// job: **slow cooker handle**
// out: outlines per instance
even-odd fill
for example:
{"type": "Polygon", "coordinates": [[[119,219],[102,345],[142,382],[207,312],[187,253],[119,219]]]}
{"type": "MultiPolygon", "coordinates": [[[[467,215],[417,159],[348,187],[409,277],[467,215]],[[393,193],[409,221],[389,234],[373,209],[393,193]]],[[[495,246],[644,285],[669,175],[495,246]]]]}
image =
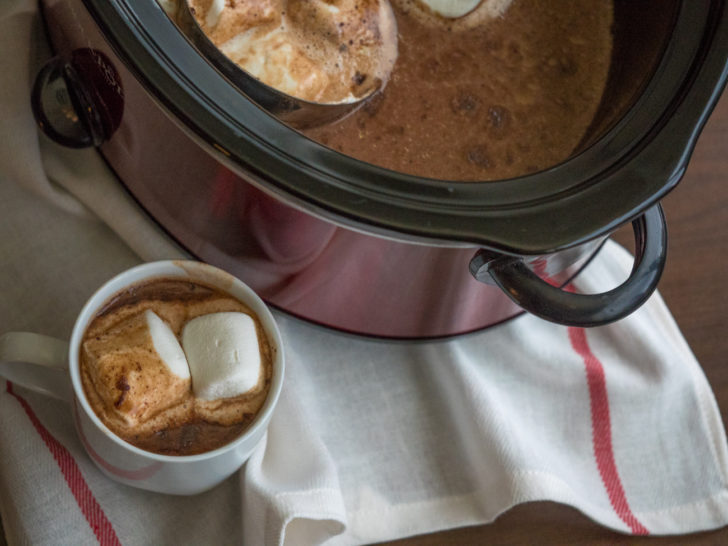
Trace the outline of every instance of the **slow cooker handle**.
{"type": "Polygon", "coordinates": [[[667,231],[664,214],[658,203],[632,222],[635,239],[635,262],[630,276],[623,284],[607,292],[592,295],[576,294],[551,285],[532,272],[520,258],[503,255],[495,256],[493,252],[480,250],[470,263],[470,271],[477,279],[483,281],[487,275],[516,303],[529,312],[546,320],[569,326],[592,327],[611,323],[630,314],[643,304],[655,290],[665,265],[667,245],[667,231]]]}
{"type": "Polygon", "coordinates": [[[34,116],[41,130],[54,141],[66,147],[79,148],[98,146],[106,140],[107,136],[95,102],[73,65],[60,57],[55,57],[47,61],[36,76],[31,94],[31,105],[34,116]]]}

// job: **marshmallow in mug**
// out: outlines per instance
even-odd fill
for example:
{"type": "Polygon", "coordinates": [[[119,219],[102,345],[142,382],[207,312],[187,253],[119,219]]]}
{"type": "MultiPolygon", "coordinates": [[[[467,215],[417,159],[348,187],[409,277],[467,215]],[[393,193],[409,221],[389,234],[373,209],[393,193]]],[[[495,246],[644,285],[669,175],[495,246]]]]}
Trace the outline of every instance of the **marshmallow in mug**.
{"type": "Polygon", "coordinates": [[[178,404],[186,397],[190,387],[190,373],[186,358],[176,337],[168,325],[153,311],[147,310],[123,320],[106,331],[85,341],[84,350],[88,358],[92,359],[95,365],[88,369],[96,392],[115,419],[127,426],[136,426],[162,411],[178,404]]]}
{"type": "Polygon", "coordinates": [[[206,401],[235,397],[247,393],[258,385],[262,367],[258,337],[254,321],[250,316],[240,312],[221,312],[202,315],[191,320],[184,326],[182,347],[169,326],[154,311],[146,310],[123,321],[104,334],[86,341],[85,352],[95,360],[95,366],[90,367],[97,393],[105,402],[106,408],[114,408],[116,418],[127,425],[135,426],[164,410],[181,402],[191,387],[196,397],[206,401]],[[122,377],[125,384],[120,386],[117,377],[122,377]]]}
{"type": "Polygon", "coordinates": [[[182,333],[182,343],[192,377],[193,392],[198,399],[211,400],[234,397],[247,392],[256,387],[259,381],[262,365],[255,323],[249,315],[237,312],[221,312],[199,316],[187,322],[182,333]]]}
{"type": "MultiPolygon", "coordinates": [[[[270,311],[262,300],[242,281],[210,265],[194,261],[169,260],[142,264],[121,273],[108,281],[91,296],[78,315],[69,342],[29,332],[8,332],[0,336],[0,376],[39,393],[63,400],[70,404],[79,436],[90,457],[102,472],[115,481],[139,488],[168,494],[187,495],[201,493],[218,484],[240,468],[263,438],[281,390],[285,366],[281,336],[270,311]],[[258,330],[263,369],[260,385],[251,392],[235,398],[211,401],[194,400],[185,368],[185,360],[178,340],[185,322],[200,315],[236,310],[252,316],[258,330]],[[164,377],[188,383],[182,402],[151,417],[140,426],[124,426],[109,417],[90,377],[98,354],[88,355],[87,348],[105,339],[106,349],[114,350],[135,347],[127,355],[133,357],[124,370],[136,375],[142,371],[142,361],[155,362],[164,377]],[[125,323],[127,328],[114,339],[106,334],[125,323]],[[183,416],[173,414],[181,407],[183,416]],[[147,425],[156,422],[158,426],[150,429],[147,425]],[[147,430],[152,436],[141,437],[147,430]]],[[[124,395],[125,376],[121,374],[114,377],[121,388],[116,391],[116,401],[124,395]]]]}

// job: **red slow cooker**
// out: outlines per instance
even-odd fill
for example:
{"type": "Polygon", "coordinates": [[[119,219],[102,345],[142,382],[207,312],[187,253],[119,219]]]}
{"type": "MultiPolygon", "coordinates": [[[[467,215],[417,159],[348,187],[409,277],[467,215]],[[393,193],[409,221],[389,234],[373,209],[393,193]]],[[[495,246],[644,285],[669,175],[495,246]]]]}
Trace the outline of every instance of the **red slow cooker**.
{"type": "Polygon", "coordinates": [[[563,324],[593,326],[615,321],[636,309],[655,290],[666,258],[666,229],[658,201],[680,181],[697,138],[726,81],[728,70],[728,17],[723,0],[681,1],[615,0],[614,52],[604,97],[583,145],[571,158],[548,169],[514,179],[469,183],[433,180],[390,171],[335,152],[283,124],[239,91],[182,35],[154,0],[42,0],[48,33],[57,55],[38,74],[31,99],[39,124],[53,139],[70,146],[96,146],[134,198],[163,229],[192,255],[226,269],[252,286],[269,304],[310,321],[354,333],[393,338],[429,338],[475,331],[527,311],[563,324]],[[582,268],[612,231],[631,221],[635,232],[635,264],[630,278],[614,290],[594,295],[573,294],[557,288],[582,268]]]}

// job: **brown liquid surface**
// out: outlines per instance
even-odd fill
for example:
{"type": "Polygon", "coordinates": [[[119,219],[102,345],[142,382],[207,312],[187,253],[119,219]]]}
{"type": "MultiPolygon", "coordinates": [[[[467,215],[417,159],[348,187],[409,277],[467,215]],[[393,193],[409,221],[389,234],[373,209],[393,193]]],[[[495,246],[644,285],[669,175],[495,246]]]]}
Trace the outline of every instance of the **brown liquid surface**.
{"type": "Polygon", "coordinates": [[[584,136],[600,103],[610,65],[612,45],[613,2],[602,0],[562,0],[554,3],[537,0],[514,0],[503,16],[471,30],[449,30],[447,25],[425,25],[401,7],[407,2],[394,3],[399,35],[399,56],[387,87],[353,115],[335,124],[305,132],[309,137],[345,154],[384,167],[416,175],[449,180],[489,180],[509,178],[548,168],[570,157],[584,136]]]}
{"type": "MultiPolygon", "coordinates": [[[[153,279],[133,286],[115,295],[102,307],[89,326],[84,336],[81,353],[81,377],[86,396],[95,413],[112,431],[124,440],[142,449],[166,455],[190,455],[213,450],[232,441],[248,428],[263,404],[269,390],[272,372],[272,351],[260,322],[247,306],[223,292],[200,283],[170,279],[153,279]],[[244,312],[255,319],[264,370],[259,385],[250,392],[237,397],[208,401],[195,399],[190,389],[173,399],[173,403],[148,416],[141,422],[129,422],[120,411],[128,388],[125,373],[144,372],[136,361],[120,371],[113,370],[119,377],[107,377],[97,369],[91,350],[128,320],[147,309],[151,309],[168,324],[179,340],[184,323],[195,317],[210,313],[230,311],[244,312]],[[110,398],[102,394],[109,386],[119,388],[119,396],[110,398]]],[[[162,391],[155,394],[165,398],[167,386],[161,379],[156,386],[162,391]]]]}

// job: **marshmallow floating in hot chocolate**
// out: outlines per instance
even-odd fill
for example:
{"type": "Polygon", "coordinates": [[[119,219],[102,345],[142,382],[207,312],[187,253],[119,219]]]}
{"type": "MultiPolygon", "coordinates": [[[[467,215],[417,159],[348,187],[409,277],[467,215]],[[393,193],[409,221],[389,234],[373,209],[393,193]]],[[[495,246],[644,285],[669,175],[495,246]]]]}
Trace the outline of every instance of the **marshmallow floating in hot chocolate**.
{"type": "Polygon", "coordinates": [[[147,326],[155,349],[161,359],[172,373],[181,378],[190,378],[190,372],[187,360],[179,341],[170,328],[169,325],[151,310],[147,310],[144,314],[147,322],[147,326]]]}
{"type": "Polygon", "coordinates": [[[418,0],[423,4],[430,8],[434,12],[444,17],[453,18],[461,17],[472,11],[481,4],[482,0],[418,0]]]}
{"type": "Polygon", "coordinates": [[[430,25],[445,25],[452,31],[464,30],[485,24],[490,20],[503,15],[513,0],[392,0],[400,9],[414,16],[423,23],[430,25]]]}
{"type": "Polygon", "coordinates": [[[228,398],[243,394],[253,389],[258,385],[262,368],[260,348],[254,320],[248,314],[237,312],[220,312],[200,316],[187,322],[182,331],[182,343],[189,364],[192,380],[192,389],[197,398],[205,400],[228,398]]]}
{"type": "Polygon", "coordinates": [[[82,344],[86,359],[93,363],[89,370],[96,392],[117,420],[130,427],[143,422],[161,411],[178,403],[187,396],[190,388],[190,373],[185,355],[176,337],[168,325],[150,309],[128,317],[97,336],[89,338],[82,344]]]}
{"type": "Polygon", "coordinates": [[[389,0],[251,0],[231,2],[220,0],[182,0],[187,2],[199,26],[221,52],[257,79],[284,93],[307,101],[332,104],[353,102],[383,87],[388,79],[397,57],[397,31],[395,18],[389,0]]]}

